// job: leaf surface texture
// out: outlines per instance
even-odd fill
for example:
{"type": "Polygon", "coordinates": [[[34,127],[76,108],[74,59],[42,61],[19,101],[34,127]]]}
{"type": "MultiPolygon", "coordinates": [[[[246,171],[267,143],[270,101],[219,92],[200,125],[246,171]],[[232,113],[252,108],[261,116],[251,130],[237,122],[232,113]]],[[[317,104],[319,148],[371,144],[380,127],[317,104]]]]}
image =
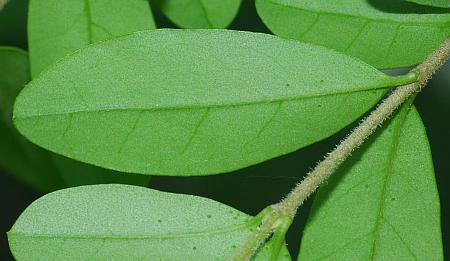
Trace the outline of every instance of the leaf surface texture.
{"type": "MultiPolygon", "coordinates": [[[[258,218],[252,217],[230,207],[208,199],[195,196],[168,193],[144,188],[125,185],[95,185],[66,189],[49,194],[32,203],[18,219],[8,234],[9,243],[15,258],[19,260],[196,260],[229,260],[258,226],[258,218]]],[[[256,260],[268,260],[273,246],[270,241],[258,253],[256,260]]],[[[279,254],[278,260],[291,260],[287,250],[284,246],[279,254]]]]}

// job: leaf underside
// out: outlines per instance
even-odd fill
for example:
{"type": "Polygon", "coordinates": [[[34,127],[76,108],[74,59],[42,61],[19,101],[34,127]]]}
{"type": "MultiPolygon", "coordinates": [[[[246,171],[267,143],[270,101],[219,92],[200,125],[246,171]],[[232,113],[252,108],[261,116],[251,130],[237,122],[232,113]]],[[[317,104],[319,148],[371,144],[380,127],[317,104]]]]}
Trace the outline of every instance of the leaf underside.
{"type": "MultiPolygon", "coordinates": [[[[49,194],[39,199],[29,206],[15,223],[8,235],[10,247],[16,260],[191,260],[229,260],[252,233],[259,223],[257,219],[225,205],[211,200],[194,196],[167,193],[149,189],[124,185],[95,185],[66,189],[49,194]]],[[[258,253],[256,260],[268,260],[273,247],[270,241],[258,253]]],[[[284,245],[277,260],[291,260],[288,251],[284,245]]]]}
{"type": "Polygon", "coordinates": [[[47,192],[64,187],[64,182],[53,167],[48,158],[48,152],[41,149],[28,141],[17,132],[12,123],[12,109],[15,98],[29,80],[29,72],[28,55],[23,50],[11,47],[0,47],[0,118],[0,168],[7,172],[34,189],[47,192]]]}
{"type": "Polygon", "coordinates": [[[270,30],[281,37],[296,39],[302,41],[325,46],[358,58],[378,68],[390,68],[412,66],[421,62],[435,49],[450,36],[450,13],[445,10],[416,5],[401,1],[333,0],[257,0],[256,5],[258,13],[270,30]]]}
{"type": "MultiPolygon", "coordinates": [[[[91,44],[136,31],[156,28],[149,5],[146,1],[136,0],[121,0],[117,1],[97,0],[84,0],[80,1],[62,0],[31,0],[29,9],[28,28],[32,76],[36,76],[43,70],[61,58],[75,51],[91,44]]],[[[73,186],[104,183],[121,183],[147,185],[149,181],[148,177],[129,175],[100,168],[55,155],[50,155],[50,160],[54,165],[67,186],[73,186]]]]}
{"type": "Polygon", "coordinates": [[[359,117],[380,99],[388,87],[415,81],[415,76],[409,75],[394,77],[388,76],[368,65],[327,49],[263,34],[222,30],[177,30],[165,29],[137,33],[85,49],[63,60],[27,86],[16,101],[14,114],[16,127],[30,140],[46,148],[72,158],[108,168],[128,172],[161,175],[203,175],[228,172],[288,153],[331,135],[359,117]]]}
{"type": "Polygon", "coordinates": [[[239,9],[242,0],[186,0],[182,1],[174,0],[155,0],[155,3],[162,12],[172,21],[177,25],[183,28],[201,29],[216,28],[226,28],[232,21],[235,17],[239,9]]]}
{"type": "Polygon", "coordinates": [[[330,180],[318,192],[302,239],[299,260],[443,260],[440,224],[440,213],[439,198],[436,186],[430,149],[423,124],[415,108],[405,104],[400,111],[387,126],[377,132],[360,151],[356,152],[348,163],[332,176],[330,180]]]}

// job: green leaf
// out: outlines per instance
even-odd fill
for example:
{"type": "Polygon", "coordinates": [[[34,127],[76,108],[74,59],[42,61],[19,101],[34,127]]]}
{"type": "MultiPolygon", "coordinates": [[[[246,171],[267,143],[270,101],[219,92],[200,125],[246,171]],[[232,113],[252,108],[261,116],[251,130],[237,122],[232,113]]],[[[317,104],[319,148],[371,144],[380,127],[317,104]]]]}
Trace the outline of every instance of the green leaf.
{"type": "Polygon", "coordinates": [[[242,0],[187,0],[183,1],[175,0],[154,0],[159,9],[172,21],[177,25],[183,28],[226,28],[233,20],[237,14],[242,0]]]}
{"type": "Polygon", "coordinates": [[[257,0],[256,5],[259,15],[272,32],[282,37],[295,39],[328,47],[358,58],[378,68],[389,68],[411,66],[419,63],[450,36],[450,12],[411,4],[400,1],[392,1],[376,0],[372,1],[362,0],[273,0],[257,0]]]}
{"type": "Polygon", "coordinates": [[[0,146],[0,168],[12,175],[34,189],[41,191],[51,191],[64,187],[64,182],[59,176],[48,157],[48,152],[41,149],[26,140],[17,132],[12,123],[12,109],[15,98],[29,80],[29,66],[27,53],[20,49],[9,47],[0,47],[0,146]]]}
{"type": "Polygon", "coordinates": [[[406,104],[385,128],[379,131],[347,164],[331,177],[327,185],[323,186],[317,195],[302,239],[299,260],[443,260],[440,224],[440,213],[439,198],[436,186],[430,149],[423,124],[415,108],[406,104]]]}
{"type": "MultiPolygon", "coordinates": [[[[146,1],[138,0],[121,0],[117,1],[99,0],[30,0],[28,27],[32,75],[36,76],[44,69],[59,59],[90,44],[125,34],[140,30],[155,28],[155,26],[150,8],[146,1]]],[[[147,177],[135,175],[131,176],[85,164],[52,154],[52,160],[67,185],[72,186],[103,183],[121,183],[147,185],[149,181],[147,177]]]]}
{"type": "Polygon", "coordinates": [[[357,60],[327,49],[264,34],[222,30],[184,30],[162,29],[137,33],[85,49],[63,60],[28,85],[17,99],[14,112],[16,127],[30,140],[48,149],[72,158],[119,171],[163,175],[204,175],[231,171],[291,152],[333,134],[362,115],[382,97],[388,87],[415,81],[416,75],[388,76],[357,60]]]}
{"type": "Polygon", "coordinates": [[[439,7],[446,8],[450,8],[450,1],[448,0],[406,0],[406,1],[415,3],[423,5],[439,7]]]}
{"type": "Polygon", "coordinates": [[[57,60],[71,53],[92,43],[101,41],[136,31],[155,28],[155,26],[149,5],[147,1],[138,0],[30,0],[28,20],[28,34],[31,68],[33,78],[48,66],[52,64],[57,60]]]}
{"type": "MultiPolygon", "coordinates": [[[[199,260],[229,260],[257,227],[260,217],[252,217],[225,205],[205,198],[187,195],[174,194],[138,187],[123,185],[96,185],[66,189],[49,194],[37,200],[25,210],[8,233],[10,247],[14,256],[18,260],[199,260]]],[[[269,242],[259,251],[257,260],[267,260],[275,246],[269,242]]],[[[288,250],[284,246],[277,260],[290,260],[288,250]]]]}

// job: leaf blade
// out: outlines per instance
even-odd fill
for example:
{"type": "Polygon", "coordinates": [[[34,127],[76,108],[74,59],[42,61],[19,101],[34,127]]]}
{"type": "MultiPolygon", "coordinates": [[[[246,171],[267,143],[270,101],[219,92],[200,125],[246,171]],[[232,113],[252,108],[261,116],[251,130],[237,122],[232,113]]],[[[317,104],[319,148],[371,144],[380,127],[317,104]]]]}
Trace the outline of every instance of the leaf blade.
{"type": "Polygon", "coordinates": [[[376,134],[363,149],[363,152],[357,154],[351,162],[332,177],[329,182],[331,184],[320,189],[303,236],[299,258],[303,260],[308,260],[320,258],[334,260],[391,259],[443,259],[440,229],[440,215],[439,198],[434,178],[433,163],[424,127],[417,110],[406,103],[385,129],[376,134]],[[329,238],[335,238],[339,234],[340,241],[331,242],[329,238]],[[322,242],[320,247],[314,242],[322,242]]]}
{"type": "Polygon", "coordinates": [[[90,44],[133,32],[148,29],[154,29],[155,25],[150,8],[147,2],[138,0],[126,1],[127,0],[116,1],[96,0],[70,1],[52,0],[48,1],[36,0],[31,0],[29,5],[28,26],[29,49],[30,53],[31,71],[33,77],[37,76],[44,69],[66,55],[90,44]]]}
{"type": "MultiPolygon", "coordinates": [[[[95,185],[72,188],[48,194],[30,205],[21,216],[8,234],[11,249],[15,257],[20,260],[30,260],[56,258],[61,252],[66,260],[83,260],[93,258],[97,260],[127,259],[200,260],[228,260],[256,227],[258,223],[257,219],[225,205],[211,200],[194,196],[174,194],[138,187],[123,185],[95,185]]],[[[259,260],[267,260],[271,248],[269,243],[259,254],[259,260]]],[[[279,260],[291,260],[285,246],[279,260]]]]}
{"type": "Polygon", "coordinates": [[[395,77],[388,76],[361,62],[323,48],[262,34],[221,30],[158,30],[138,33],[86,49],[61,63],[26,88],[21,94],[15,105],[15,123],[19,130],[32,141],[66,156],[116,170],[157,175],[202,175],[226,172],[248,166],[292,151],[329,136],[360,116],[380,99],[388,87],[416,80],[414,75],[395,77]],[[165,48],[158,48],[160,42],[166,42],[165,48]],[[322,117],[328,117],[327,121],[317,121],[322,117]],[[69,78],[74,84],[65,84],[69,78]],[[223,45],[228,48],[225,56],[223,45]]]}
{"type": "Polygon", "coordinates": [[[194,0],[182,1],[182,2],[174,0],[156,0],[155,3],[162,12],[172,21],[179,26],[183,28],[201,29],[214,28],[218,29],[225,28],[230,24],[235,17],[241,4],[241,0],[224,0],[220,1],[208,0],[194,0]]]}
{"type": "Polygon", "coordinates": [[[391,68],[412,66],[421,62],[450,35],[450,14],[445,11],[416,6],[400,1],[367,1],[363,0],[341,1],[265,0],[257,0],[256,5],[258,13],[266,25],[277,35],[288,38],[325,46],[361,59],[378,68],[391,68]]]}

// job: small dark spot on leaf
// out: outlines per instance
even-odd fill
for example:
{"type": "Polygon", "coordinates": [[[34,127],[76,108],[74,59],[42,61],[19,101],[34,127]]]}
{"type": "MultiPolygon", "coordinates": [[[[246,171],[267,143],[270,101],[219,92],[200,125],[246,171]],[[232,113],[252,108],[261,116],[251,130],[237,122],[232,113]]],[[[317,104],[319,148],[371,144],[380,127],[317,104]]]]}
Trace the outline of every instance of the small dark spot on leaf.
{"type": "Polygon", "coordinates": [[[237,245],[232,245],[232,249],[233,247],[235,250],[236,246],[237,245]]]}
{"type": "Polygon", "coordinates": [[[209,214],[208,213],[207,218],[211,218],[213,216],[209,214]]]}
{"type": "Polygon", "coordinates": [[[163,221],[160,219],[158,219],[158,222],[161,223],[163,221]]]}
{"type": "Polygon", "coordinates": [[[193,248],[193,250],[196,250],[197,249],[195,245],[193,248]]]}
{"type": "Polygon", "coordinates": [[[323,105],[319,104],[318,103],[317,107],[321,107],[323,105]]]}
{"type": "Polygon", "coordinates": [[[394,197],[392,197],[391,200],[394,201],[397,199],[394,197]]]}
{"type": "Polygon", "coordinates": [[[366,184],[364,186],[366,189],[370,187],[368,186],[370,185],[366,184]]]}
{"type": "Polygon", "coordinates": [[[320,83],[323,83],[325,81],[322,79],[321,78],[320,83]]]}
{"type": "Polygon", "coordinates": [[[290,84],[288,83],[286,83],[286,87],[290,87],[290,84]]]}

